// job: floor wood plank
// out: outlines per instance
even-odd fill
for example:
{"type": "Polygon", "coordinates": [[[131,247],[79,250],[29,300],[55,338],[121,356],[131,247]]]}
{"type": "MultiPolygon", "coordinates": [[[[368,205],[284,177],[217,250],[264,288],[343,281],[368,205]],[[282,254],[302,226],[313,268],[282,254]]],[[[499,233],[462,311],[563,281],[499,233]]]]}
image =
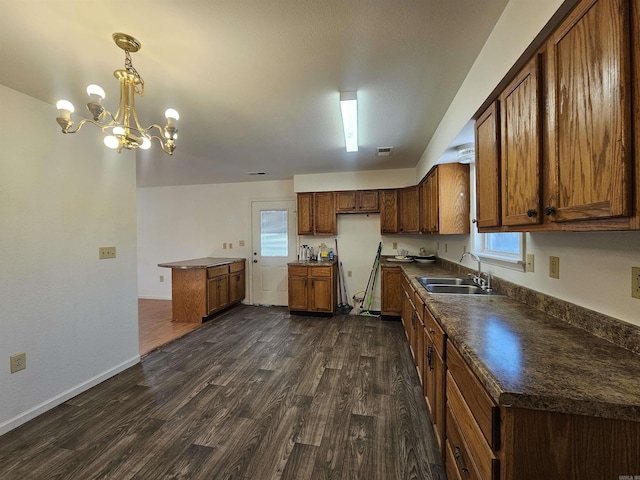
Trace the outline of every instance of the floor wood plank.
{"type": "Polygon", "coordinates": [[[346,315],[329,318],[291,316],[285,308],[238,306],[222,317],[150,352],[141,362],[0,438],[0,479],[157,479],[164,478],[261,480],[282,479],[306,480],[355,478],[388,480],[405,479],[444,480],[445,476],[414,367],[412,363],[400,322],[346,315]]]}

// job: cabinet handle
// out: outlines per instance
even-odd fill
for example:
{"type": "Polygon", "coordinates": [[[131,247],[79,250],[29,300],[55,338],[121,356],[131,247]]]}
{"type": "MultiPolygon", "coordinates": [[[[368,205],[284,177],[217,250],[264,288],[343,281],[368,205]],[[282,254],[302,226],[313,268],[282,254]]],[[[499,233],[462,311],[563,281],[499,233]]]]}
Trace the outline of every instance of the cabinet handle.
{"type": "Polygon", "coordinates": [[[532,218],[536,216],[537,215],[537,211],[534,209],[528,209],[526,213],[529,218],[532,218]]]}
{"type": "Polygon", "coordinates": [[[475,224],[478,223],[477,219],[473,219],[472,222],[473,223],[475,224]]]}
{"type": "Polygon", "coordinates": [[[258,260],[254,259],[253,262],[254,263],[258,263],[258,260]]]}
{"type": "Polygon", "coordinates": [[[469,471],[464,462],[464,460],[460,451],[460,447],[456,445],[453,445],[454,455],[454,457],[459,468],[462,473],[468,474],[470,472],[469,471]]]}
{"type": "Polygon", "coordinates": [[[429,370],[433,370],[432,361],[432,346],[428,346],[427,351],[427,359],[429,370]]]}
{"type": "Polygon", "coordinates": [[[546,216],[554,215],[556,213],[556,209],[553,207],[549,205],[544,208],[544,212],[546,216]]]}

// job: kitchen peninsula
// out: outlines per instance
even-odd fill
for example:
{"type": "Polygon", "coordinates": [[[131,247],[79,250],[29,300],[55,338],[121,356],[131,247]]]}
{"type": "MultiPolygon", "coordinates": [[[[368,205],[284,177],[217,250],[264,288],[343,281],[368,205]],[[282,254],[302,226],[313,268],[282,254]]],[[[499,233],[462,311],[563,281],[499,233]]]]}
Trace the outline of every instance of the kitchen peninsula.
{"type": "Polygon", "coordinates": [[[245,298],[245,258],[223,258],[206,257],[167,263],[159,263],[159,267],[172,268],[172,320],[178,322],[201,323],[213,314],[239,302],[245,298]]]}

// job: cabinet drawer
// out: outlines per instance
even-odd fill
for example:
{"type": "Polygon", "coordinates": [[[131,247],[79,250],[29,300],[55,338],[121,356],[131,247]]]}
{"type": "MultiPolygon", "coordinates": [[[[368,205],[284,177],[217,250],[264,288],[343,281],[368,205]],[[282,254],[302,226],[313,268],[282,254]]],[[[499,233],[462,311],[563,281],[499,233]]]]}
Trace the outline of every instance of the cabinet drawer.
{"type": "Polygon", "coordinates": [[[207,270],[207,277],[210,278],[228,274],[229,270],[229,265],[223,265],[221,266],[209,268],[207,270]]]}
{"type": "Polygon", "coordinates": [[[436,349],[442,358],[446,358],[444,352],[446,339],[445,334],[443,330],[433,316],[427,306],[425,306],[424,311],[424,322],[425,328],[432,339],[433,342],[436,349]]]}
{"type": "Polygon", "coordinates": [[[290,277],[306,277],[307,275],[307,267],[305,266],[289,266],[288,269],[288,273],[290,277]]]}
{"type": "Polygon", "coordinates": [[[446,384],[447,410],[446,429],[447,439],[450,443],[455,463],[464,479],[464,465],[469,471],[469,478],[490,479],[495,480],[499,479],[499,461],[486,440],[470,409],[450,373],[448,373],[446,384]]]}
{"type": "Polygon", "coordinates": [[[321,267],[311,267],[310,273],[311,272],[311,277],[331,277],[333,267],[329,266],[325,266],[321,267]]]}
{"type": "Polygon", "coordinates": [[[233,263],[229,265],[229,269],[230,273],[238,272],[240,271],[244,271],[245,269],[245,262],[244,261],[240,262],[233,263]]]}
{"type": "MultiPolygon", "coordinates": [[[[453,344],[447,340],[446,362],[450,373],[459,387],[465,404],[467,405],[487,442],[495,450],[499,450],[500,446],[500,411],[474,374],[469,368],[453,344]]],[[[449,389],[447,386],[447,397],[449,393],[449,389]]]]}

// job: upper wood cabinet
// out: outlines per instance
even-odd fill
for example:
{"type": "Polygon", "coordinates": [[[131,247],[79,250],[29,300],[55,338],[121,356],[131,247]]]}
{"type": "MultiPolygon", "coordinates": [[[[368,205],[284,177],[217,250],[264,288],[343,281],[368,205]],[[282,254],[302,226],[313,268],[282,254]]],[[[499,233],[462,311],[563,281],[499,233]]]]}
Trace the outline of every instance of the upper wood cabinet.
{"type": "Polygon", "coordinates": [[[622,230],[640,229],[640,129],[640,7],[637,2],[628,0],[582,0],[541,43],[539,50],[487,109],[476,120],[477,223],[480,231],[622,230]],[[493,175],[499,167],[500,176],[493,175]]]}
{"type": "Polygon", "coordinates": [[[419,197],[419,187],[417,186],[406,187],[398,190],[398,233],[407,234],[420,233],[419,210],[420,206],[419,197]]]}
{"type": "Polygon", "coordinates": [[[541,150],[539,94],[539,68],[538,57],[536,54],[506,88],[500,96],[501,138],[502,219],[502,225],[523,225],[539,223],[541,219],[541,150]]]}
{"type": "Polygon", "coordinates": [[[380,210],[380,218],[381,234],[396,234],[399,232],[398,215],[398,195],[395,189],[379,190],[380,210]]]}
{"type": "Polygon", "coordinates": [[[475,123],[475,140],[476,162],[475,174],[476,178],[476,221],[478,228],[489,227],[497,227],[501,225],[500,192],[500,163],[499,110],[497,101],[495,101],[480,116],[475,123]]]}
{"type": "Polygon", "coordinates": [[[333,235],[337,234],[337,227],[335,205],[335,196],[334,192],[307,192],[305,193],[298,193],[297,197],[298,211],[298,235],[333,235]]]}
{"type": "Polygon", "coordinates": [[[631,81],[631,46],[629,0],[591,0],[582,2],[558,28],[550,38],[547,49],[548,94],[549,108],[549,161],[550,187],[543,212],[553,221],[560,222],[575,220],[607,218],[632,215],[631,81]]]}
{"type": "Polygon", "coordinates": [[[420,232],[425,233],[454,234],[470,233],[469,216],[470,205],[469,192],[469,165],[457,163],[435,165],[420,185],[420,232]]]}
{"type": "Polygon", "coordinates": [[[335,192],[336,198],[336,213],[374,213],[380,211],[378,190],[359,190],[355,191],[339,191],[335,192]]]}

